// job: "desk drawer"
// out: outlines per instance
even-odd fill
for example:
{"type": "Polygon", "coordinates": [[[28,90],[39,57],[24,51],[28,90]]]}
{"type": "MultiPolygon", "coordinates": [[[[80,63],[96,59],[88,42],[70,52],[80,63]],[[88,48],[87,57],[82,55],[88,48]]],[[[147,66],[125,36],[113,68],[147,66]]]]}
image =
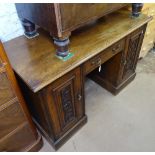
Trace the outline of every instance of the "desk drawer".
{"type": "Polygon", "coordinates": [[[124,49],[125,41],[125,39],[123,39],[119,41],[108,48],[92,58],[84,63],[83,67],[84,69],[84,74],[88,74],[89,73],[95,69],[108,60],[113,56],[120,52],[124,49]]]}

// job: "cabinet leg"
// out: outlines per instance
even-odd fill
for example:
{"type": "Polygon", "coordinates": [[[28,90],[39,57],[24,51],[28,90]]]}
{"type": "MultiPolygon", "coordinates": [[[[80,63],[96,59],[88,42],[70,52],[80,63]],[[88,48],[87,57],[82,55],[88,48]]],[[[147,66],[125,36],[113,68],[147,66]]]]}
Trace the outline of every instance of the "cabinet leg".
{"type": "Polygon", "coordinates": [[[132,3],[132,16],[135,17],[139,17],[140,14],[143,7],[143,3],[132,3]]]}
{"type": "Polygon", "coordinates": [[[26,19],[23,19],[22,22],[22,24],[24,28],[25,32],[24,31],[25,35],[29,38],[32,38],[36,36],[37,34],[35,27],[35,24],[34,24],[26,19]]]}
{"type": "Polygon", "coordinates": [[[69,52],[69,47],[68,46],[70,42],[68,37],[66,38],[61,39],[63,38],[52,38],[54,39],[54,43],[56,47],[56,55],[60,57],[64,57],[68,56],[69,52]]]}

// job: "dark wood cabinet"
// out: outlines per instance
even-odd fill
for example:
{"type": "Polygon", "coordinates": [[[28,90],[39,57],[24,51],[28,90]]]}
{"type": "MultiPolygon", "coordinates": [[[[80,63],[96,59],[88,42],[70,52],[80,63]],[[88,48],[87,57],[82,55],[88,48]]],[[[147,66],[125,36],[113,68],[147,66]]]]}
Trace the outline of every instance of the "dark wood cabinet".
{"type": "Polygon", "coordinates": [[[123,3],[87,3],[83,4],[77,3],[78,4],[72,3],[58,3],[60,4],[52,3],[48,4],[24,3],[17,3],[16,6],[17,11],[25,29],[25,34],[29,36],[29,37],[33,36],[34,33],[34,36],[36,32],[35,29],[35,24],[38,25],[46,30],[50,33],[54,40],[54,42],[56,46],[57,55],[64,57],[68,55],[69,51],[68,46],[69,42],[69,38],[71,34],[72,31],[86,24],[104,16],[105,15],[115,11],[123,7],[127,6],[127,4],[123,3]]]}
{"type": "Polygon", "coordinates": [[[39,150],[42,145],[41,137],[38,134],[33,124],[26,106],[19,89],[13,72],[6,55],[5,54],[1,42],[0,43],[0,151],[35,151],[39,150]]]}
{"type": "Polygon", "coordinates": [[[85,114],[85,107],[84,82],[87,75],[99,84],[111,92],[116,94],[124,87],[133,80],[136,74],[135,71],[138,59],[140,49],[147,24],[152,18],[145,15],[142,15],[137,19],[129,17],[129,11],[121,10],[120,11],[110,14],[97,22],[87,26],[84,30],[82,28],[71,36],[71,41],[70,48],[74,55],[72,58],[66,61],[62,61],[56,57],[54,51],[55,51],[54,44],[51,43],[51,39],[45,31],[41,30],[39,31],[40,35],[36,38],[29,40],[22,36],[7,42],[5,45],[6,50],[9,57],[23,93],[27,102],[35,123],[40,131],[55,149],[57,149],[79,128],[86,123],[87,118],[85,114]],[[98,66],[101,66],[101,72],[99,72],[98,66]]]}
{"type": "MultiPolygon", "coordinates": [[[[83,93],[82,86],[83,86],[81,73],[80,68],[78,68],[76,69],[65,76],[63,78],[59,79],[52,84],[52,85],[47,87],[43,92],[44,96],[45,97],[49,107],[50,107],[50,111],[54,111],[49,113],[54,114],[52,113],[57,112],[57,119],[56,116],[54,121],[60,122],[59,123],[59,127],[55,129],[55,133],[58,135],[65,132],[66,131],[72,126],[81,118],[84,116],[84,112],[83,108],[84,106],[83,101],[83,93]]],[[[51,118],[54,119],[54,118],[51,114],[51,118]]]]}
{"type": "Polygon", "coordinates": [[[100,73],[98,70],[93,71],[89,76],[92,79],[108,90],[114,94],[115,94],[119,93],[121,89],[125,87],[127,84],[133,80],[136,74],[135,69],[136,71],[136,67],[138,60],[139,54],[143,39],[145,33],[146,25],[143,26],[133,32],[123,39],[125,41],[125,45],[121,52],[117,54],[109,60],[102,65],[102,69],[100,73]]]}
{"type": "Polygon", "coordinates": [[[36,95],[31,92],[28,88],[24,86],[23,82],[19,79],[20,82],[23,89],[24,94],[26,99],[30,99],[31,101],[29,105],[31,112],[34,116],[34,120],[40,124],[38,126],[40,130],[44,135],[56,149],[59,148],[60,144],[66,140],[69,135],[78,128],[86,122],[84,99],[83,88],[84,88],[83,83],[83,78],[80,67],[79,67],[70,72],[43,89],[36,94],[36,95]],[[47,126],[48,123],[48,128],[47,126]]]}
{"type": "Polygon", "coordinates": [[[42,96],[45,100],[48,106],[52,122],[56,122],[57,126],[53,126],[56,140],[57,139],[69,129],[75,125],[84,115],[85,114],[84,109],[83,88],[83,86],[81,72],[80,68],[78,68],[59,79],[57,80],[52,84],[46,88],[42,91],[42,96]]]}

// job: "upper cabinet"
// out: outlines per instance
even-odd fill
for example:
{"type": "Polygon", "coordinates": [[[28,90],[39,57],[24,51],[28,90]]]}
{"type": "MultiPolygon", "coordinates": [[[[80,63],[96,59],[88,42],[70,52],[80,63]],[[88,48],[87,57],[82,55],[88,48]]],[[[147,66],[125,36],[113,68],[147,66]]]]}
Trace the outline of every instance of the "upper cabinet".
{"type": "Polygon", "coordinates": [[[117,10],[127,5],[128,4],[120,3],[122,4],[116,3],[103,3],[99,4],[97,3],[79,4],[81,3],[75,4],[72,3],[68,4],[62,4],[64,3],[57,4],[53,3],[47,4],[35,4],[31,3],[33,4],[16,4],[17,11],[19,16],[22,20],[26,19],[33,23],[38,25],[49,31],[53,36],[58,37],[62,37],[70,33],[70,32],[92,20],[97,19],[107,14],[117,10]]]}

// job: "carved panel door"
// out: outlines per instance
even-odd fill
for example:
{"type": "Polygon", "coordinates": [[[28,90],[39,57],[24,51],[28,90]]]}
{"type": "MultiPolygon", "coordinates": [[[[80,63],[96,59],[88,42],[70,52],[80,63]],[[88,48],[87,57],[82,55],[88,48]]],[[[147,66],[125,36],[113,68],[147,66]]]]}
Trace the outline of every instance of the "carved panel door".
{"type": "Polygon", "coordinates": [[[80,68],[76,68],[76,69],[72,71],[66,75],[57,80],[45,90],[44,94],[46,97],[51,117],[51,119],[53,123],[53,127],[56,139],[57,138],[61,136],[61,135],[77,123],[77,122],[84,114],[84,105],[83,92],[83,88],[81,72],[80,68]]]}
{"type": "Polygon", "coordinates": [[[146,26],[144,26],[130,34],[128,38],[127,39],[127,46],[125,52],[122,56],[122,62],[123,68],[122,77],[121,75],[122,80],[126,79],[128,77],[134,73],[135,73],[136,66],[138,61],[139,54],[143,39],[145,31],[146,26]]]}

